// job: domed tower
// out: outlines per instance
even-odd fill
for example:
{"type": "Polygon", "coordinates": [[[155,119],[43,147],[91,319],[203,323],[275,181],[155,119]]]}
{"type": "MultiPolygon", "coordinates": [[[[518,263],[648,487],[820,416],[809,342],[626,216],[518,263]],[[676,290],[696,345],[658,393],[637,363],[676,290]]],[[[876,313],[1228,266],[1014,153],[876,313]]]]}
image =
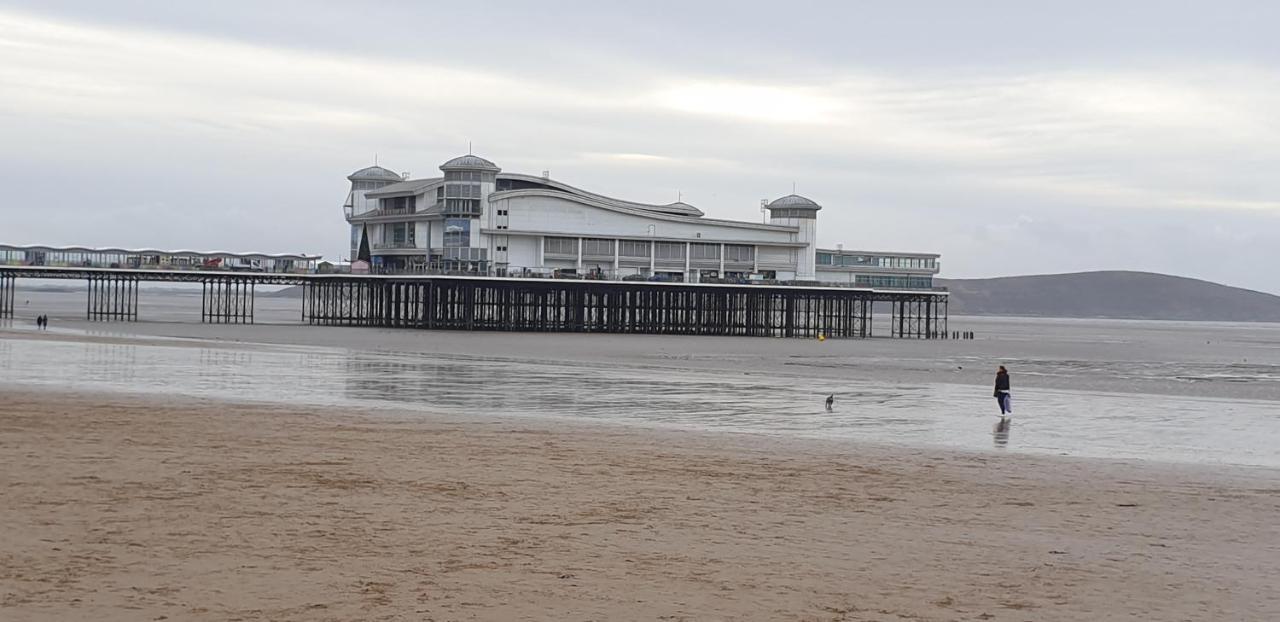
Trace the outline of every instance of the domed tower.
{"type": "Polygon", "coordinates": [[[488,196],[495,191],[496,175],[501,169],[491,161],[474,155],[468,154],[451,159],[440,166],[445,179],[443,214],[445,219],[442,245],[444,249],[443,259],[448,267],[462,270],[486,272],[494,258],[488,256],[489,242],[480,235],[480,222],[488,211],[488,196]]]}
{"type": "Polygon", "coordinates": [[[804,249],[797,249],[799,253],[796,264],[796,280],[816,280],[816,234],[817,212],[823,208],[811,199],[795,194],[791,194],[772,201],[765,206],[770,211],[770,224],[797,227],[799,231],[797,241],[807,244],[804,249]]]}
{"type": "MultiPolygon", "coordinates": [[[[378,208],[377,201],[366,197],[367,193],[403,180],[402,176],[388,169],[376,165],[360,169],[346,177],[352,184],[343,207],[345,216],[349,221],[353,217],[378,208]]],[[[351,259],[369,260],[369,246],[364,225],[352,223],[351,238],[351,259]]]]}

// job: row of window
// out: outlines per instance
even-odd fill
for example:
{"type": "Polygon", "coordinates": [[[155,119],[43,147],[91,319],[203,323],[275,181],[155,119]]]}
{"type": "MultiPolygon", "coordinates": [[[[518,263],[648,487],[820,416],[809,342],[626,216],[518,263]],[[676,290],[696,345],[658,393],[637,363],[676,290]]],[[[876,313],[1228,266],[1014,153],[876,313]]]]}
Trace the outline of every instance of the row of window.
{"type": "Polygon", "coordinates": [[[780,219],[816,219],[816,211],[809,209],[771,209],[771,218],[780,219]]]}
{"type": "Polygon", "coordinates": [[[415,198],[412,196],[405,196],[403,197],[390,197],[380,199],[379,205],[381,209],[388,210],[396,210],[413,211],[415,207],[415,198]]]}
{"type": "Polygon", "coordinates": [[[294,264],[293,259],[259,258],[246,258],[212,254],[149,254],[79,251],[0,250],[0,265],[72,266],[85,267],[155,267],[190,266],[237,266],[252,265],[280,271],[291,270],[294,264]]]}
{"type": "Polygon", "coordinates": [[[471,220],[464,218],[446,218],[444,222],[445,226],[443,236],[443,245],[446,247],[466,247],[470,246],[470,242],[471,220]]]}
{"type": "Polygon", "coordinates": [[[464,183],[452,183],[444,185],[445,191],[444,196],[447,198],[472,198],[477,199],[481,198],[481,186],[478,184],[464,183]]]}
{"type": "MultiPolygon", "coordinates": [[[[679,242],[652,242],[636,240],[618,240],[617,245],[617,254],[622,257],[633,258],[650,258],[651,248],[656,260],[684,260],[686,244],[679,242]]],[[[578,238],[556,237],[545,237],[544,242],[544,253],[556,255],[578,255],[578,238]]],[[[582,256],[603,257],[612,257],[615,252],[615,241],[607,239],[582,238],[582,256]]],[[[721,244],[694,243],[688,245],[691,260],[719,261],[721,244]]],[[[724,245],[724,259],[728,262],[753,262],[755,255],[755,247],[748,245],[724,245]]]]}
{"type": "Polygon", "coordinates": [[[864,275],[856,275],[855,280],[855,285],[867,287],[906,289],[927,289],[932,287],[932,277],[906,276],[864,275]]]}
{"type": "Polygon", "coordinates": [[[384,227],[383,231],[384,237],[384,243],[389,243],[398,246],[412,246],[415,242],[415,227],[413,223],[393,223],[384,227]]]}
{"type": "Polygon", "coordinates": [[[479,215],[481,209],[479,200],[475,199],[462,199],[453,198],[445,200],[444,211],[444,215],[479,215]]]}
{"type": "Polygon", "coordinates": [[[443,258],[447,260],[460,261],[487,261],[487,249],[482,248],[460,247],[447,247],[443,249],[443,258]]]}
{"type": "Polygon", "coordinates": [[[352,182],[352,190],[362,190],[366,191],[379,189],[396,182],[386,181],[358,180],[352,182]]]}
{"type": "Polygon", "coordinates": [[[841,255],[819,252],[816,256],[816,264],[823,266],[833,266],[862,267],[866,266],[892,268],[917,269],[934,269],[938,266],[935,258],[880,256],[858,255],[841,255]]]}
{"type": "Polygon", "coordinates": [[[445,181],[460,181],[493,183],[495,179],[495,173],[478,171],[446,171],[444,177],[445,181]]]}

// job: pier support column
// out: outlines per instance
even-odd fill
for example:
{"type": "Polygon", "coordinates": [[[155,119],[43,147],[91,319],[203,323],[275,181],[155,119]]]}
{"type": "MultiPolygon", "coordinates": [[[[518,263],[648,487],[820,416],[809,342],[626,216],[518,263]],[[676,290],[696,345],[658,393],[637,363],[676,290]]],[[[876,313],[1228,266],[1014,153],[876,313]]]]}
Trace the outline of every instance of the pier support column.
{"type": "Polygon", "coordinates": [[[95,275],[88,278],[88,284],[86,318],[90,321],[108,321],[112,320],[129,321],[137,321],[138,278],[134,276],[116,275],[95,275]]]}
{"type": "Polygon", "coordinates": [[[4,273],[0,273],[0,318],[10,318],[14,317],[14,310],[16,295],[16,277],[11,274],[4,273]]]}
{"type": "Polygon", "coordinates": [[[202,323],[254,323],[254,294],[256,287],[252,278],[228,277],[215,277],[202,280],[202,323]]]}

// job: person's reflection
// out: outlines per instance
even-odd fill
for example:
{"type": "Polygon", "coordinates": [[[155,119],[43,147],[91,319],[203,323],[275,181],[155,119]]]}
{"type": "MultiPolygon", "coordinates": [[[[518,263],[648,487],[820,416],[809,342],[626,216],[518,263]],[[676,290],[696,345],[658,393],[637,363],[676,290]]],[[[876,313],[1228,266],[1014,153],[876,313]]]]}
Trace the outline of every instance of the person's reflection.
{"type": "Polygon", "coordinates": [[[996,425],[993,432],[994,444],[995,448],[1004,448],[1008,446],[1010,428],[1011,424],[1011,419],[1002,417],[996,425]]]}

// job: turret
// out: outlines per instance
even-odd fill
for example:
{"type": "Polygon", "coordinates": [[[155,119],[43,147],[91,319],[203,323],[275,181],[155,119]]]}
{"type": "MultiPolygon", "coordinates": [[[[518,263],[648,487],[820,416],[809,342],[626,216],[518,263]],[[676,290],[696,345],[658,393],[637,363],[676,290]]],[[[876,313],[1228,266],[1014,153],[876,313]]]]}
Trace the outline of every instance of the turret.
{"type": "Polygon", "coordinates": [[[823,208],[813,200],[795,194],[791,194],[772,201],[765,206],[770,211],[770,224],[789,226],[798,228],[798,241],[806,244],[805,248],[796,250],[800,253],[796,263],[796,280],[816,280],[816,234],[817,212],[823,208]]]}

